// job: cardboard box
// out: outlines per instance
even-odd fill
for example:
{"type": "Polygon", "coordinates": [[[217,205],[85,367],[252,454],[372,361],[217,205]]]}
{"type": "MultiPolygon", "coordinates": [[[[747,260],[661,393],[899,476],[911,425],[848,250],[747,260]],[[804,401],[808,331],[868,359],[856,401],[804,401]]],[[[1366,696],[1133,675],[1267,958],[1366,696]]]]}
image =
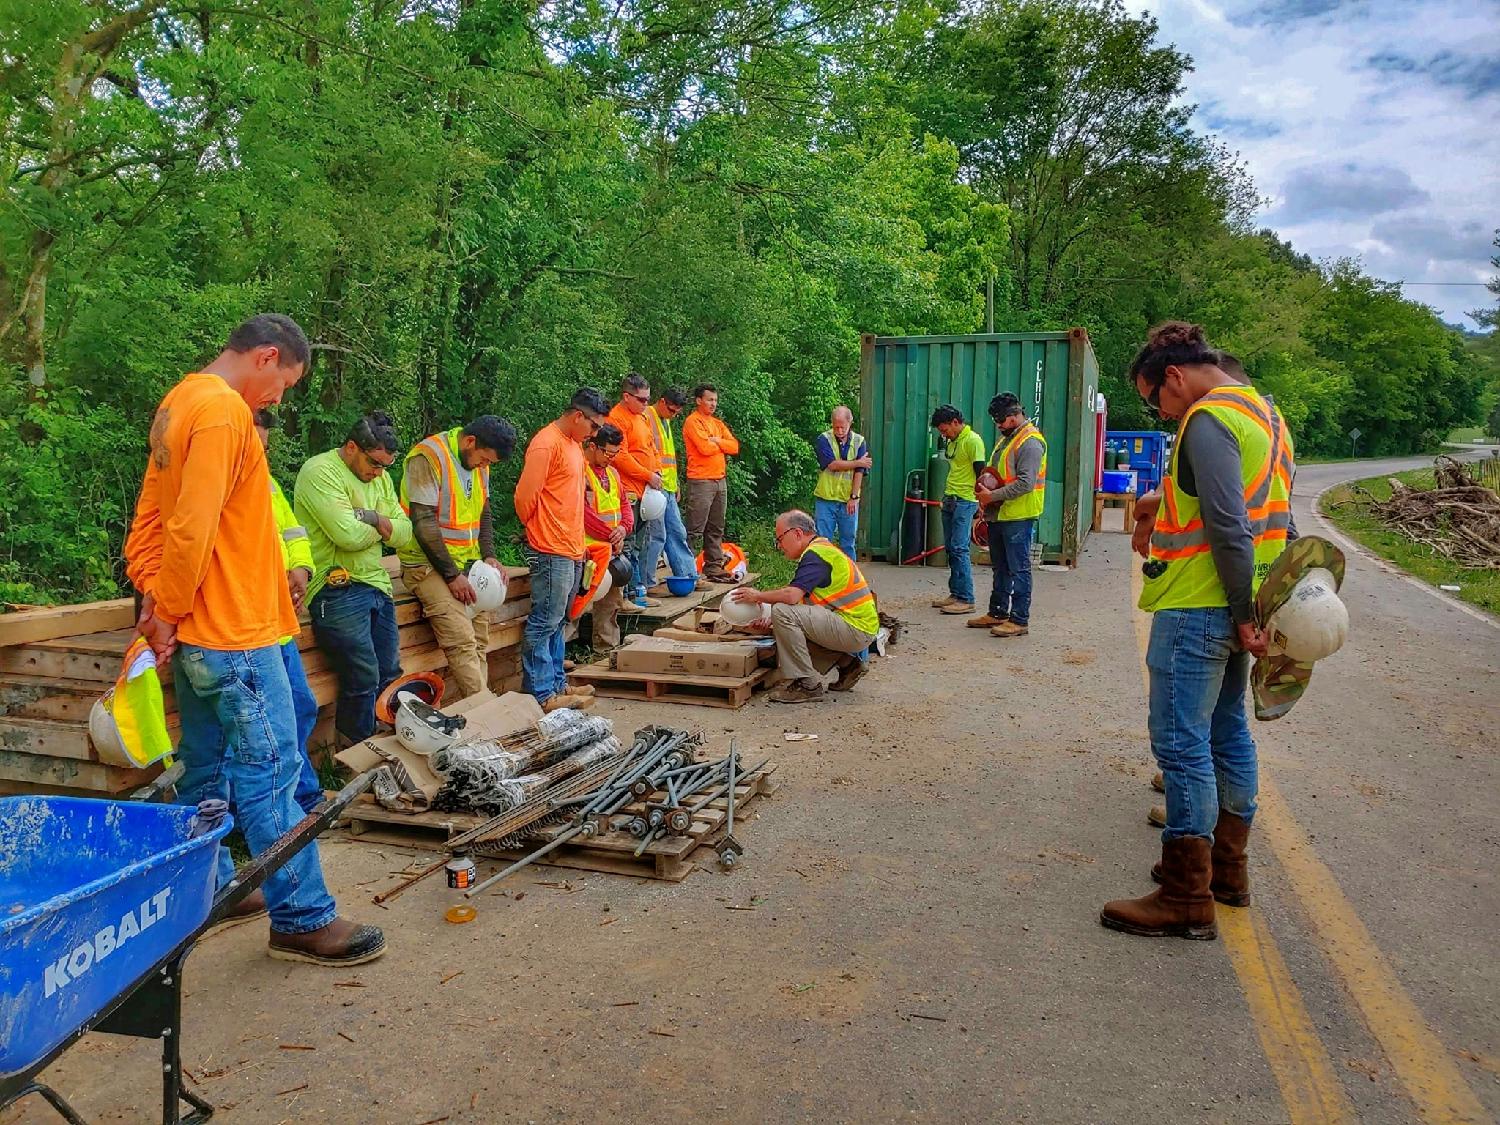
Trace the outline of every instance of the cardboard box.
{"type": "MultiPolygon", "coordinates": [[[[336,759],[358,773],[383,764],[390,767],[400,792],[380,803],[395,811],[416,813],[426,810],[443,783],[443,779],[431,769],[427,757],[407,750],[393,734],[365,740],[338,753],[336,759]]],[[[519,693],[508,693],[498,696],[482,691],[443,709],[445,713],[466,715],[469,721],[459,737],[466,741],[503,736],[534,724],[544,714],[533,696],[519,693]]]]}
{"type": "Polygon", "coordinates": [[[641,674],[672,674],[713,678],[742,679],[754,673],[759,664],[760,654],[756,645],[750,642],[687,642],[654,637],[634,636],[628,644],[616,651],[614,660],[617,671],[641,674]]]}

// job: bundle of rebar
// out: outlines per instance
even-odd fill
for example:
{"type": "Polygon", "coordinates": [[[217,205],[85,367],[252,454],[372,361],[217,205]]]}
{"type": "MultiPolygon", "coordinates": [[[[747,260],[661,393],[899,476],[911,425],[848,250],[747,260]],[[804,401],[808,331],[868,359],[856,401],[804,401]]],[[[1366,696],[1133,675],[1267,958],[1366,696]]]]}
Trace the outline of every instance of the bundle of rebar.
{"type": "Polygon", "coordinates": [[[562,709],[542,717],[533,727],[500,738],[459,741],[432,754],[431,767],[446,781],[432,805],[439,810],[474,809],[483,812],[502,812],[519,806],[526,792],[545,786],[534,781],[516,786],[520,779],[539,775],[586,749],[594,756],[582,758],[563,774],[575,772],[599,757],[621,751],[609,720],[572,709],[562,709]]]}

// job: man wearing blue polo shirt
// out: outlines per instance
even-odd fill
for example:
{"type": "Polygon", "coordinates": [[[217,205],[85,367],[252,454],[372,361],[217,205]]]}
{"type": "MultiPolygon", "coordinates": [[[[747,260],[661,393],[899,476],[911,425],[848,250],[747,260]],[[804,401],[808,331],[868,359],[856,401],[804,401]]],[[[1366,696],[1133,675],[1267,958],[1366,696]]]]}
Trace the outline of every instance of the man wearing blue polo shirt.
{"type": "Polygon", "coordinates": [[[864,438],[852,430],[853,414],[847,406],[839,405],[832,411],[830,428],[815,441],[815,452],[821,467],[815,491],[815,515],[817,535],[836,544],[849,559],[854,560],[859,506],[864,479],[873,462],[864,438]]]}

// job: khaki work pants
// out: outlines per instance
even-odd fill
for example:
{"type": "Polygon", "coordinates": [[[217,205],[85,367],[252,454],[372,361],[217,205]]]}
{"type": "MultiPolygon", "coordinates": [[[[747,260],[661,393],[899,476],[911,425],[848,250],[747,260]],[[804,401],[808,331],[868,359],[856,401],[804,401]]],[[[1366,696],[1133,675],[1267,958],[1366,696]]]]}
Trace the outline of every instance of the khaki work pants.
{"type": "Polygon", "coordinates": [[[703,575],[710,578],[726,576],[725,561],[722,546],[726,526],[727,504],[727,478],[715,480],[689,480],[687,493],[688,509],[686,530],[690,544],[696,544],[701,538],[703,555],[703,575]]]}
{"type": "Polygon", "coordinates": [[[872,644],[875,638],[851,625],[835,611],[823,606],[777,604],[772,607],[771,618],[780,671],[790,680],[821,681],[826,672],[848,656],[862,651],[872,644]]]}
{"type": "Polygon", "coordinates": [[[444,703],[452,703],[488,688],[487,647],[490,621],[488,613],[478,613],[470,620],[466,607],[455,599],[441,575],[430,565],[402,566],[402,582],[421,604],[425,617],[448,660],[448,673],[456,695],[444,699],[444,703]]]}
{"type": "Polygon", "coordinates": [[[622,638],[617,616],[624,606],[623,592],[612,584],[609,590],[589,607],[592,622],[591,643],[596,650],[611,649],[619,647],[622,638]]]}

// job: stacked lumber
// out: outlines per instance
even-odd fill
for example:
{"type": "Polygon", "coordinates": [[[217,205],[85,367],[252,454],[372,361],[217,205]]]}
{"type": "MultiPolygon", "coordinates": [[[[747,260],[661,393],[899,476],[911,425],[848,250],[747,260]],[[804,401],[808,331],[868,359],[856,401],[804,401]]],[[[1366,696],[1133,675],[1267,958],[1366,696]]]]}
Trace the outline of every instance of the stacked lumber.
{"type": "MultiPolygon", "coordinates": [[[[117,678],[122,654],[133,637],[134,607],[130,598],[81,605],[35,609],[0,616],[0,793],[51,792],[114,794],[143,785],[158,773],[101,763],[88,740],[87,721],[92,704],[117,678]]],[[[492,689],[499,693],[520,687],[520,639],[529,607],[529,573],[523,568],[507,568],[511,588],[506,602],[493,616],[489,639],[489,675],[492,689]]],[[[392,574],[403,671],[446,671],[447,661],[413,596],[402,587],[395,558],[385,560],[392,574]]],[[[332,742],[331,717],[338,683],[326,655],[317,647],[306,619],[297,642],[312,693],[320,705],[320,725],[312,744],[332,742]]],[[[168,724],[175,738],[178,724],[170,677],[165,686],[168,724]]]]}

